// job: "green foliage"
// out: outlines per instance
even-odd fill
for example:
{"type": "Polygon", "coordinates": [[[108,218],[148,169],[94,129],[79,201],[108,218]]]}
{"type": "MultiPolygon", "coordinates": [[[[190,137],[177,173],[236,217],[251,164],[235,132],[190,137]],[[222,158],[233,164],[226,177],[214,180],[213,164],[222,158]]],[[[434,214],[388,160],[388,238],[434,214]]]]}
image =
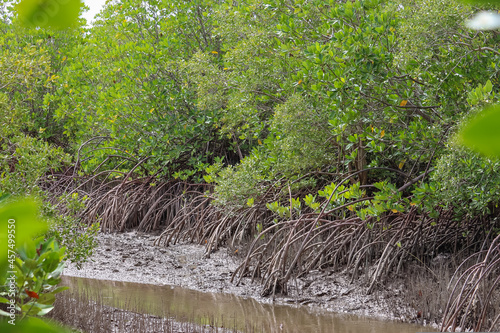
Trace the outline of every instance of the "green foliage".
{"type": "Polygon", "coordinates": [[[305,205],[309,207],[314,211],[315,211],[320,207],[320,203],[316,202],[316,196],[311,195],[313,194],[308,194],[303,198],[305,205]]]}
{"type": "Polygon", "coordinates": [[[158,173],[179,178],[199,180],[200,176],[192,177],[214,161],[213,157],[224,153],[225,140],[219,140],[213,122],[219,117],[215,111],[201,112],[195,104],[194,96],[195,90],[194,83],[185,68],[185,60],[199,50],[214,55],[209,51],[218,49],[218,41],[210,33],[211,25],[210,10],[211,2],[147,2],[133,1],[121,4],[109,4],[83,42],[73,49],[59,80],[58,90],[47,96],[47,101],[57,104],[56,118],[65,124],[65,134],[76,139],[78,144],[99,135],[106,137],[101,143],[102,149],[95,150],[93,146],[82,149],[82,154],[91,154],[82,165],[85,173],[97,172],[96,167],[112,169],[117,164],[121,171],[130,170],[140,157],[149,156],[148,160],[136,173],[158,173]],[[151,19],[160,15],[161,20],[151,19]],[[108,159],[109,154],[116,157],[108,159]],[[167,15],[173,12],[177,15],[167,15]]]}
{"type": "Polygon", "coordinates": [[[14,195],[33,194],[41,194],[36,183],[50,170],[55,170],[70,160],[63,150],[53,145],[59,141],[59,124],[53,120],[51,106],[44,102],[44,95],[53,89],[57,70],[62,65],[64,56],[59,53],[67,47],[67,41],[72,38],[72,33],[60,33],[50,36],[51,31],[29,30],[23,29],[14,23],[8,24],[3,20],[0,25],[3,35],[0,39],[0,85],[2,89],[0,96],[0,191],[7,192],[14,195]],[[52,43],[54,37],[58,37],[58,43],[52,43]]]}
{"type": "MultiPolygon", "coordinates": [[[[42,199],[47,195],[38,186],[48,172],[56,172],[67,166],[71,161],[71,157],[57,144],[61,144],[61,124],[53,119],[54,106],[46,98],[46,94],[55,89],[59,70],[64,67],[67,56],[65,53],[79,37],[75,31],[62,31],[58,32],[42,29],[25,29],[13,23],[7,25],[3,21],[0,25],[4,34],[0,40],[0,85],[2,89],[0,96],[0,194],[9,193],[14,197],[32,195],[42,199]]],[[[60,242],[69,247],[69,259],[83,262],[94,245],[95,240],[96,227],[84,232],[80,232],[72,212],[65,216],[43,210],[44,217],[51,217],[58,232],[54,234],[60,242]]]]}
{"type": "Polygon", "coordinates": [[[0,132],[0,193],[10,193],[16,196],[30,194],[40,195],[41,192],[37,186],[38,180],[50,170],[55,170],[61,167],[61,164],[70,160],[69,156],[60,148],[56,148],[41,140],[20,134],[10,137],[2,137],[0,132]]]}
{"type": "MultiPolygon", "coordinates": [[[[0,161],[0,194],[9,193],[14,197],[20,197],[26,195],[33,195],[39,198],[46,198],[46,194],[38,186],[41,177],[45,176],[47,172],[57,170],[64,162],[69,163],[70,157],[60,148],[55,148],[46,142],[32,137],[21,135],[17,135],[8,139],[1,140],[0,161]]],[[[65,206],[67,210],[63,215],[46,203],[43,206],[42,216],[51,220],[50,234],[56,237],[60,244],[68,247],[68,258],[79,265],[87,260],[96,244],[96,235],[99,229],[99,223],[95,224],[89,228],[80,225],[79,221],[75,216],[83,207],[85,200],[76,197],[62,199],[61,205],[65,206]]]]}
{"type": "MultiPolygon", "coordinates": [[[[339,175],[375,166],[397,168],[409,174],[406,180],[419,174],[446,152],[442,143],[451,127],[473,106],[494,101],[498,56],[482,46],[494,45],[495,37],[482,32],[479,37],[464,29],[459,20],[471,16],[472,8],[453,1],[360,1],[307,3],[302,1],[254,0],[232,3],[206,0],[199,2],[149,2],[109,3],[94,26],[83,36],[75,34],[65,40],[81,41],[65,49],[61,58],[54,55],[57,49],[32,45],[30,53],[17,46],[19,60],[31,53],[39,60],[26,67],[25,76],[32,77],[34,87],[49,78],[50,91],[40,89],[37,97],[51,120],[50,126],[40,125],[40,117],[25,113],[39,136],[60,137],[61,127],[74,149],[95,136],[104,137],[98,143],[83,146],[80,151],[83,172],[89,174],[109,169],[127,173],[140,159],[147,160],[135,171],[136,175],[158,175],[189,181],[204,181],[216,184],[216,203],[231,207],[252,206],[277,179],[281,187],[289,181],[292,190],[313,189],[319,178],[301,176],[320,171],[339,175]]],[[[397,187],[405,180],[390,172],[359,173],[360,185],[382,181],[397,187]]],[[[370,211],[361,203],[357,211],[363,216],[374,216],[386,211],[403,211],[389,196],[380,195],[379,208],[370,211]]],[[[15,98],[11,94],[0,98],[1,105],[26,105],[27,97],[15,98]]],[[[5,60],[15,58],[6,54],[5,60]]]]}
{"type": "Polygon", "coordinates": [[[187,64],[194,81],[197,85],[197,107],[203,110],[217,110],[219,116],[217,125],[222,133],[231,137],[242,147],[246,147],[255,145],[266,136],[266,123],[273,110],[273,106],[282,101],[281,96],[287,93],[290,84],[286,81],[286,75],[291,74],[284,67],[286,65],[276,52],[274,39],[276,35],[273,28],[276,22],[272,12],[266,9],[266,4],[258,1],[251,1],[238,4],[223,3],[213,9],[214,33],[220,41],[220,50],[196,54],[187,64]]]}
{"type": "Polygon", "coordinates": [[[423,75],[423,70],[430,68],[439,69],[452,68],[458,62],[463,61],[462,57],[466,52],[465,45],[472,44],[474,48],[482,44],[482,40],[473,38],[469,31],[463,27],[463,21],[471,16],[474,12],[473,8],[457,1],[435,0],[431,1],[419,0],[414,0],[410,2],[396,2],[392,5],[395,11],[399,11],[403,19],[397,32],[402,45],[396,58],[398,62],[403,63],[416,70],[415,74],[423,75]]]}
{"type": "MultiPolygon", "coordinates": [[[[497,130],[500,123],[500,106],[496,105],[485,109],[463,125],[458,134],[457,138],[459,143],[476,151],[488,156],[500,157],[500,151],[496,148],[500,142],[500,138],[497,134],[497,130]]],[[[484,87],[480,85],[474,90],[469,93],[468,101],[471,105],[475,105],[484,100],[488,103],[488,98],[492,90],[492,84],[489,79],[484,87]]],[[[498,5],[500,2],[496,1],[470,0],[466,2],[479,3],[494,4],[498,5]]],[[[494,98],[495,94],[493,91],[492,95],[494,98]]],[[[494,62],[492,66],[496,65],[494,62]]]]}
{"type": "Polygon", "coordinates": [[[86,201],[89,199],[85,195],[81,197],[76,192],[71,195],[62,195],[58,204],[66,208],[63,214],[57,212],[57,208],[47,204],[44,207],[44,215],[50,217],[50,228],[46,235],[49,237],[54,237],[57,242],[62,246],[66,247],[66,259],[75,264],[79,270],[84,262],[89,260],[98,244],[97,239],[97,235],[100,229],[100,223],[96,222],[90,226],[84,225],[80,222],[78,216],[85,207],[86,201]]]}
{"type": "Polygon", "coordinates": [[[50,71],[50,59],[47,54],[43,49],[39,49],[40,44],[12,50],[10,43],[2,42],[2,52],[0,54],[0,72],[1,74],[0,83],[2,87],[0,110],[0,119],[2,126],[2,135],[10,135],[21,130],[30,130],[34,129],[34,119],[30,116],[36,106],[29,107],[30,102],[39,98],[39,93],[42,87],[46,84],[50,84],[50,80],[46,81],[50,71]]]}
{"type": "MultiPolygon", "coordinates": [[[[44,240],[43,237],[33,241],[27,242],[17,248],[17,257],[13,256],[9,256],[9,262],[13,261],[15,266],[15,289],[5,286],[5,290],[0,295],[15,299],[16,310],[20,313],[18,315],[20,319],[31,316],[43,316],[52,310],[55,299],[55,294],[68,289],[68,287],[54,287],[61,282],[60,276],[64,267],[65,248],[60,248],[53,239],[44,240]]],[[[2,303],[11,303],[3,297],[0,301],[2,303]]],[[[1,315],[10,316],[10,314],[4,312],[0,312],[1,315]]]]}
{"type": "MultiPolygon", "coordinates": [[[[195,1],[131,1],[124,3],[108,2],[92,29],[53,33],[61,43],[53,43],[48,31],[20,29],[19,25],[4,23],[2,28],[10,38],[20,32],[22,39],[2,38],[0,83],[6,88],[0,95],[0,121],[7,125],[1,138],[4,159],[0,160],[5,188],[15,193],[25,193],[14,185],[16,179],[26,179],[26,184],[34,184],[45,171],[58,167],[48,156],[63,156],[62,152],[37,142],[63,143],[71,151],[77,151],[82,176],[112,170],[110,177],[118,178],[134,169],[133,177],[152,176],[215,184],[215,203],[228,208],[253,207],[275,189],[275,197],[266,204],[280,218],[291,217],[306,209],[319,210],[321,200],[328,199],[335,187],[333,183],[356,171],[358,177],[340,185],[327,208],[345,206],[341,216],[355,215],[365,218],[406,211],[410,205],[417,205],[433,215],[440,202],[441,176],[398,192],[400,187],[439,163],[438,173],[443,175],[441,160],[458,152],[443,144],[454,127],[474,108],[496,102],[500,56],[495,50],[499,37],[488,32],[471,32],[461,23],[475,13],[473,7],[454,1],[422,1],[372,0],[307,2],[300,0],[195,1]],[[370,167],[382,167],[368,172],[358,172],[370,167]],[[16,65],[19,75],[11,75],[16,65]]],[[[91,251],[94,229],[57,235],[66,246],[83,250],[69,256],[78,261],[91,251]]],[[[54,230],[80,230],[75,217],[60,217],[54,230]]],[[[487,135],[488,131],[471,131],[464,125],[463,143],[471,132],[487,135]]],[[[70,211],[75,199],[65,198],[70,211]]],[[[488,122],[489,113],[481,121],[488,122]]]]}
{"type": "MultiPolygon", "coordinates": [[[[394,24],[386,13],[376,14],[376,4],[363,6],[360,2],[340,4],[311,4],[295,3],[287,7],[278,2],[268,1],[264,3],[252,2],[233,8],[229,6],[224,7],[224,18],[218,19],[218,29],[224,42],[230,41],[223,54],[224,66],[213,65],[210,74],[202,71],[209,65],[197,58],[198,70],[193,72],[200,87],[199,101],[204,102],[200,107],[220,108],[223,115],[221,129],[241,140],[241,144],[254,144],[250,154],[235,168],[223,173],[217,181],[217,193],[228,198],[235,196],[226,192],[226,182],[230,182],[231,177],[245,179],[250,186],[255,188],[257,180],[266,181],[281,177],[288,178],[330,165],[333,171],[343,171],[351,167],[361,168],[366,164],[364,147],[360,147],[362,153],[358,159],[358,148],[365,138],[365,128],[377,123],[372,113],[361,116],[366,108],[372,110],[359,94],[360,88],[354,78],[362,78],[365,85],[375,84],[373,74],[378,75],[373,59],[364,59],[372,53],[379,54],[387,51],[385,44],[371,43],[371,38],[379,39],[378,34],[392,34],[391,30],[379,29],[381,21],[389,25],[394,24]],[[349,137],[357,138],[345,151],[339,144],[349,137]],[[348,18],[344,16],[345,10],[349,13],[354,10],[368,12],[348,18]],[[370,44],[376,45],[378,51],[372,52],[364,47],[370,44]],[[337,35],[325,38],[333,29],[340,31],[337,35]],[[253,22],[250,26],[241,24],[241,19],[253,22]],[[352,24],[361,29],[350,31],[352,24]],[[356,38],[348,37],[358,33],[356,38]],[[350,76],[352,84],[346,81],[350,76]],[[363,134],[353,133],[361,130],[363,134]]],[[[378,149],[379,140],[372,140],[374,149],[378,149]]],[[[242,186],[240,192],[244,197],[248,187],[242,186]]]]}
{"type": "Polygon", "coordinates": [[[0,145],[0,237],[4,247],[0,261],[0,302],[14,307],[19,318],[12,318],[14,313],[1,311],[1,315],[9,317],[9,321],[0,321],[1,332],[67,332],[64,328],[49,324],[35,317],[48,313],[52,308],[56,293],[63,291],[66,287],[55,287],[60,281],[59,277],[64,266],[65,248],[60,248],[53,238],[32,240],[47,230],[47,224],[41,221],[35,202],[30,199],[11,201],[5,193],[12,192],[15,199],[26,193],[41,195],[37,185],[39,178],[51,169],[56,169],[69,160],[63,151],[48,144],[46,140],[58,141],[59,124],[53,120],[51,104],[44,100],[45,94],[53,88],[57,71],[66,58],[61,52],[67,44],[62,42],[71,39],[72,33],[55,33],[58,42],[54,44],[54,33],[43,29],[24,30],[18,23],[29,26],[62,28],[79,25],[76,21],[81,5],[79,0],[63,1],[39,1],[24,0],[16,2],[6,11],[1,6],[0,71],[0,145]],[[19,12],[10,12],[14,8],[19,12]]]}
{"type": "Polygon", "coordinates": [[[266,189],[265,179],[261,175],[261,166],[257,158],[247,157],[240,164],[235,167],[227,167],[219,171],[212,169],[208,176],[211,180],[217,184],[215,191],[215,204],[229,208],[246,206],[249,198],[258,198],[263,194],[266,189]]]}
{"type": "Polygon", "coordinates": [[[432,178],[436,183],[437,190],[436,194],[439,200],[448,207],[454,208],[458,215],[476,216],[490,214],[496,211],[500,198],[500,176],[498,172],[500,165],[498,158],[489,158],[483,157],[465,148],[452,146],[449,153],[441,157],[436,166],[436,170],[432,178]]]}
{"type": "Polygon", "coordinates": [[[331,163],[334,158],[332,154],[336,151],[328,146],[330,131],[328,124],[328,114],[319,110],[302,96],[298,94],[295,94],[290,96],[286,102],[277,106],[269,127],[274,136],[270,136],[264,140],[264,146],[270,155],[267,161],[273,161],[272,168],[275,173],[280,173],[286,175],[303,172],[307,170],[320,168],[331,163]]]}
{"type": "MultiPolygon", "coordinates": [[[[438,189],[439,184],[434,181],[422,183],[412,191],[412,196],[410,204],[412,206],[416,206],[422,211],[428,212],[430,217],[435,218],[439,217],[439,212],[436,210],[439,206],[441,198],[438,189]]],[[[450,206],[451,210],[456,207],[450,206]]]]}
{"type": "Polygon", "coordinates": [[[275,202],[269,203],[266,204],[266,207],[270,210],[275,213],[279,216],[283,218],[283,217],[290,218],[291,216],[290,206],[281,206],[276,200],[275,202]]]}
{"type": "Polygon", "coordinates": [[[467,101],[471,106],[475,106],[479,104],[480,103],[489,103],[491,99],[496,99],[497,97],[496,93],[492,91],[492,84],[490,80],[489,80],[485,83],[484,88],[481,84],[476,88],[469,92],[468,96],[467,101]]]}
{"type": "MultiPolygon", "coordinates": [[[[415,176],[427,169],[438,158],[448,152],[443,144],[449,129],[469,111],[469,105],[487,103],[497,98],[492,86],[496,84],[498,56],[482,46],[495,44],[495,37],[483,33],[480,39],[462,26],[459,20],[472,15],[472,9],[452,1],[416,1],[403,3],[396,1],[367,1],[309,4],[298,1],[246,2],[235,8],[226,5],[217,27],[224,45],[223,64],[213,61],[209,55],[199,56],[190,67],[199,86],[199,108],[216,108],[221,110],[221,130],[240,139],[241,144],[254,144],[253,148],[240,164],[221,171],[209,180],[216,183],[217,201],[243,205],[248,198],[257,198],[266,185],[277,179],[288,179],[321,169],[340,174],[376,166],[398,168],[415,176]],[[265,96],[265,107],[259,103],[257,92],[265,96]],[[241,21],[252,22],[251,31],[241,21]],[[280,81],[278,88],[268,81],[280,81]],[[463,93],[464,88],[470,91],[469,97],[463,93]]],[[[348,208],[361,216],[379,216],[385,212],[402,212],[418,202],[394,192],[401,180],[393,173],[378,171],[372,173],[372,182],[385,180],[384,186],[371,203],[348,208]]],[[[276,202],[270,209],[284,216],[287,205],[281,206],[276,202]]],[[[415,192],[426,196],[432,193],[417,186],[415,192]]],[[[361,185],[368,181],[366,174],[359,174],[361,185]]],[[[425,204],[425,208],[434,215],[434,206],[425,204]]]]}
{"type": "Polygon", "coordinates": [[[75,30],[61,32],[37,29],[25,29],[14,23],[8,24],[2,21],[0,27],[3,35],[0,39],[0,85],[2,89],[0,108],[0,124],[2,124],[2,135],[10,135],[23,133],[55,143],[61,144],[62,124],[53,118],[53,114],[55,105],[46,99],[46,94],[55,89],[60,69],[66,65],[67,52],[79,38],[79,32],[75,30]]]}
{"type": "Polygon", "coordinates": [[[67,289],[67,287],[55,287],[60,281],[60,275],[64,266],[65,249],[59,247],[53,239],[44,240],[43,236],[33,241],[33,237],[38,236],[46,230],[47,225],[39,219],[37,205],[30,199],[13,201],[4,196],[0,200],[0,238],[4,239],[0,259],[0,303],[8,304],[7,309],[12,308],[15,312],[0,310],[0,315],[8,318],[0,322],[1,332],[61,332],[65,329],[47,324],[34,316],[43,316],[52,309],[56,294],[67,289]]]}
{"type": "MultiPolygon", "coordinates": [[[[401,213],[406,211],[408,207],[416,204],[407,198],[403,198],[401,192],[392,184],[384,181],[376,183],[373,186],[379,191],[373,191],[372,197],[367,197],[366,191],[361,189],[359,181],[351,185],[345,184],[338,184],[332,183],[317,192],[317,195],[308,194],[302,199],[306,206],[317,212],[321,206],[321,203],[316,201],[316,196],[322,197],[325,200],[331,199],[326,205],[326,211],[333,211],[341,207],[345,207],[345,209],[337,213],[337,216],[346,217],[356,215],[364,220],[373,217],[379,218],[386,213],[401,213]]],[[[291,211],[295,210],[300,215],[302,207],[300,198],[291,198],[286,206],[277,201],[271,203],[267,203],[266,207],[280,218],[291,218],[291,211]]],[[[435,207],[430,206],[425,208],[432,209],[435,207]]],[[[423,193],[418,199],[423,199],[423,193]]]]}

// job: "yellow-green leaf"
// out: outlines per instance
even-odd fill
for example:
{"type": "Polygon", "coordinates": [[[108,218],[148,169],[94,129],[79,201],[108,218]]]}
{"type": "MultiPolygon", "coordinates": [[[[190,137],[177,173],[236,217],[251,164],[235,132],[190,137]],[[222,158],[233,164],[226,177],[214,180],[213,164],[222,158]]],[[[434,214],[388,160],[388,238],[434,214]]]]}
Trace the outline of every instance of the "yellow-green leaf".
{"type": "Polygon", "coordinates": [[[57,29],[63,29],[71,27],[77,24],[82,4],[81,0],[66,0],[62,1],[54,0],[22,0],[16,7],[20,20],[25,26],[32,27],[38,27],[42,28],[49,27],[57,29]]]}

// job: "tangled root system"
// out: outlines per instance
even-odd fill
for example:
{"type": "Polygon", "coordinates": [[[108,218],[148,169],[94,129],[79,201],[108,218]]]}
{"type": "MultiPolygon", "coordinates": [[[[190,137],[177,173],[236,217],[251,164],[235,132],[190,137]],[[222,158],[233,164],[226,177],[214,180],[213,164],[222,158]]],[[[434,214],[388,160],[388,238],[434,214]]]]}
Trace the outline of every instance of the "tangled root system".
{"type": "Polygon", "coordinates": [[[367,282],[368,292],[372,292],[388,277],[402,273],[409,262],[419,264],[430,271],[427,264],[440,253],[461,253],[471,256],[459,267],[452,280],[453,291],[444,315],[443,329],[459,327],[472,328],[476,331],[486,327],[494,327],[500,319],[497,308],[500,282],[500,238],[495,231],[498,225],[490,220],[478,218],[462,220],[454,218],[453,211],[439,210],[439,217],[433,218],[413,207],[406,213],[389,213],[376,219],[362,220],[343,206],[322,212],[305,211],[292,217],[279,219],[265,206],[268,200],[262,199],[251,207],[229,209],[212,204],[213,185],[193,184],[175,180],[160,182],[153,177],[132,179],[127,175],[119,180],[98,175],[91,177],[78,177],[70,170],[64,174],[50,175],[44,182],[44,189],[56,196],[66,193],[77,193],[87,196],[86,207],[80,214],[81,220],[89,225],[99,220],[104,231],[121,231],[132,228],[143,231],[162,230],[155,244],[167,246],[180,241],[187,241],[205,245],[207,256],[223,244],[232,247],[238,245],[245,257],[232,276],[232,282],[239,283],[244,276],[262,282],[262,295],[286,294],[289,281],[294,277],[304,276],[313,270],[343,270],[351,274],[353,280],[363,275],[367,282]],[[495,314],[495,320],[486,320],[495,314]]]}

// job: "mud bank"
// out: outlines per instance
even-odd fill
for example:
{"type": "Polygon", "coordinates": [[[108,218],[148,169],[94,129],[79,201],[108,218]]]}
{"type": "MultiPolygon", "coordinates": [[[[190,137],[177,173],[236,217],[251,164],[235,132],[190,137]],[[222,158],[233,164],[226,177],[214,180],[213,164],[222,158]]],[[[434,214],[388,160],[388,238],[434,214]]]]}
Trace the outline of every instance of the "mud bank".
{"type": "MultiPolygon", "coordinates": [[[[230,282],[232,274],[242,259],[227,249],[221,249],[206,258],[204,246],[189,244],[178,244],[167,247],[154,246],[155,235],[132,231],[118,234],[100,234],[98,238],[99,244],[90,262],[84,264],[79,271],[74,264],[69,264],[63,274],[69,276],[160,285],[173,285],[200,291],[232,294],[245,297],[250,297],[264,303],[272,303],[271,297],[260,297],[260,285],[256,282],[251,282],[250,278],[244,278],[239,286],[230,282]]],[[[305,277],[295,279],[289,287],[289,294],[285,296],[277,295],[275,300],[276,304],[300,304],[339,313],[346,313],[372,317],[378,319],[395,320],[412,323],[418,322],[417,313],[403,298],[403,282],[393,281],[383,289],[367,296],[367,287],[362,285],[361,279],[351,284],[347,274],[339,273],[313,271],[305,277]]]]}

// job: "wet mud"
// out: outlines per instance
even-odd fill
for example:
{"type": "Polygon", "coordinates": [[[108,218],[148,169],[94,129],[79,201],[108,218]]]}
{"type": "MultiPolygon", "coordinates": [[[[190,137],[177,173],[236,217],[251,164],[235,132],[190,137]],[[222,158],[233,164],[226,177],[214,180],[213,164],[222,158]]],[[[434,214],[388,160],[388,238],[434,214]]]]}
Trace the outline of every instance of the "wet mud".
{"type": "MultiPolygon", "coordinates": [[[[74,264],[69,264],[62,273],[66,276],[157,285],[176,286],[198,291],[229,294],[253,299],[261,303],[268,304],[273,303],[271,297],[260,297],[261,287],[257,281],[253,282],[248,278],[244,278],[238,286],[230,281],[232,274],[242,259],[227,249],[220,249],[206,258],[204,246],[191,244],[177,244],[166,247],[153,245],[157,235],[131,231],[117,234],[100,234],[98,238],[99,244],[92,258],[79,271],[74,264]]],[[[275,305],[306,305],[312,310],[328,311],[343,314],[366,316],[373,318],[423,324],[436,326],[432,323],[418,322],[417,313],[403,298],[403,283],[394,280],[383,289],[368,295],[367,287],[363,285],[363,277],[351,283],[349,275],[339,272],[326,272],[312,271],[306,277],[294,279],[288,291],[288,295],[276,295],[275,305]]]]}

